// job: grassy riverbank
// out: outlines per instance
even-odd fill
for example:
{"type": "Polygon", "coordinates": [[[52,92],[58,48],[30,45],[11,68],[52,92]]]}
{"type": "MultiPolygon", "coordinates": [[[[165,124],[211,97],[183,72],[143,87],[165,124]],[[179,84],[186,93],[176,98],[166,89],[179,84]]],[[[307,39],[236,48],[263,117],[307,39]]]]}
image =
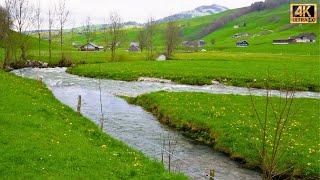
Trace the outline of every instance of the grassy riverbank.
{"type": "Polygon", "coordinates": [[[94,123],[87,119],[78,115],[70,108],[58,102],[47,88],[39,82],[32,80],[23,79],[4,72],[0,70],[0,155],[0,177],[6,179],[31,179],[35,178],[54,179],[119,179],[185,179],[185,177],[173,174],[167,173],[162,165],[147,158],[143,155],[100,131],[94,123]]]}
{"type": "MultiPolygon", "coordinates": [[[[132,103],[143,106],[144,108],[158,116],[159,120],[167,124],[180,130],[188,132],[188,134],[201,141],[211,142],[214,141],[214,148],[227,153],[234,159],[245,159],[247,167],[255,167],[260,165],[256,147],[258,135],[257,121],[254,116],[249,96],[223,95],[216,95],[200,93],[179,93],[159,92],[140,96],[134,99],[128,100],[132,103]]],[[[320,101],[315,99],[295,99],[292,112],[297,112],[297,114],[290,123],[291,130],[287,131],[288,135],[284,137],[284,141],[282,152],[286,152],[283,157],[279,162],[280,169],[284,170],[294,166],[293,174],[297,176],[308,177],[318,177],[320,172],[320,149],[318,136],[320,127],[319,120],[320,115],[319,110],[320,101]]],[[[261,114],[264,110],[265,97],[255,97],[258,110],[261,114]]],[[[279,98],[272,98],[272,102],[278,104],[274,107],[278,107],[279,98]]]]}
{"type": "Polygon", "coordinates": [[[295,85],[298,90],[313,91],[320,91],[319,79],[320,75],[319,71],[320,67],[317,56],[297,56],[287,55],[289,56],[259,53],[236,53],[214,52],[206,53],[186,53],[176,54],[175,59],[178,59],[163,62],[151,61],[127,61],[112,63],[87,64],[78,66],[68,69],[69,73],[90,77],[100,77],[104,78],[131,81],[136,80],[140,77],[152,77],[170,79],[179,83],[197,85],[211,84],[214,79],[223,83],[230,85],[246,87],[249,85],[253,87],[260,88],[264,87],[268,72],[270,77],[270,84],[273,89],[281,89],[285,84],[291,86],[295,85]]]}

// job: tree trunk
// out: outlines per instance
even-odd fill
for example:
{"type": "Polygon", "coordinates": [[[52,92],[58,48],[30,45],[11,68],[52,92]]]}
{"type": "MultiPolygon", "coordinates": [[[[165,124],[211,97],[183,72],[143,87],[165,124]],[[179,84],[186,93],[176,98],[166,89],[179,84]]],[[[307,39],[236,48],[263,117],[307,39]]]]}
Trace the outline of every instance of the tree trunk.
{"type": "Polygon", "coordinates": [[[20,48],[21,50],[21,60],[26,60],[26,48],[24,44],[23,45],[22,44],[20,48]]]}
{"type": "Polygon", "coordinates": [[[60,43],[61,55],[61,59],[65,58],[62,56],[64,56],[63,53],[63,28],[61,25],[60,31],[61,35],[60,33],[60,43]]]}
{"type": "MultiPolygon", "coordinates": [[[[50,36],[49,39],[49,65],[51,63],[52,57],[51,44],[51,35],[48,36],[50,36]]],[[[51,33],[50,32],[50,34],[51,34],[51,33]]]]}
{"type": "Polygon", "coordinates": [[[39,51],[38,54],[40,58],[41,55],[41,35],[39,31],[38,33],[38,45],[39,51]]]}

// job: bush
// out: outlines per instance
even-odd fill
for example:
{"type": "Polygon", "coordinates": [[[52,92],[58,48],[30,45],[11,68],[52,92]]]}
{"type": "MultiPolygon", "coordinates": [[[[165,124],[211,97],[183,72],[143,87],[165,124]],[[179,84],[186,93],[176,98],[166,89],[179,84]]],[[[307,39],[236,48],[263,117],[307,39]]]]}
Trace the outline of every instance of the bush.
{"type": "Polygon", "coordinates": [[[73,64],[72,58],[69,56],[63,55],[59,62],[58,63],[58,67],[71,67],[73,64]]]}

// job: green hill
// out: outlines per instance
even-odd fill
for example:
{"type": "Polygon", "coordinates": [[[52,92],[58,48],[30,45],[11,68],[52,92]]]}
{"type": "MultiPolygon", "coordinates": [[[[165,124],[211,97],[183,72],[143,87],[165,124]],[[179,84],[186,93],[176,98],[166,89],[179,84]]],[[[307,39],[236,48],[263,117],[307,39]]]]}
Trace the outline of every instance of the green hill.
{"type": "Polygon", "coordinates": [[[212,33],[204,38],[208,43],[211,39],[215,39],[216,41],[214,48],[218,50],[237,51],[255,52],[274,53],[293,53],[302,54],[306,53],[313,54],[319,54],[318,50],[319,46],[319,24],[312,24],[296,25],[290,24],[289,13],[289,4],[285,4],[278,8],[270,10],[266,10],[258,12],[254,12],[244,16],[240,17],[235,20],[230,22],[222,28],[212,33]],[[302,33],[308,33],[312,32],[317,34],[317,43],[305,44],[276,45],[272,45],[272,41],[276,39],[288,39],[288,37],[298,35],[302,33]],[[250,45],[248,48],[236,48],[235,43],[240,40],[245,40],[249,41],[250,45]],[[232,36],[238,33],[247,33],[251,35],[247,37],[233,38],[232,36]],[[240,25],[239,29],[234,29],[233,25],[240,25]],[[243,27],[243,22],[247,23],[245,27],[243,27]]]}
{"type": "MultiPolygon", "coordinates": [[[[279,53],[302,54],[312,55],[320,53],[317,51],[318,43],[304,44],[277,45],[273,45],[272,41],[276,39],[287,39],[288,37],[310,32],[317,34],[317,41],[319,41],[319,23],[317,24],[291,25],[289,21],[289,4],[285,4],[277,8],[254,12],[248,14],[231,21],[219,29],[208,35],[202,38],[207,42],[206,49],[209,50],[215,50],[249,52],[279,53]],[[245,40],[249,41],[250,46],[246,48],[237,48],[235,43],[240,40],[245,40]],[[250,35],[237,38],[233,38],[234,35],[239,33],[250,35]],[[217,42],[213,45],[210,43],[213,38],[217,42]],[[239,25],[239,28],[235,29],[233,25],[239,25]],[[245,22],[245,28],[243,25],[245,22]]],[[[181,28],[182,41],[193,39],[206,27],[223,17],[231,14],[237,11],[238,9],[230,10],[218,14],[195,18],[187,20],[182,20],[178,21],[181,28]]],[[[162,51],[165,38],[164,38],[166,23],[157,24],[156,33],[154,38],[157,51],[162,51]]],[[[64,36],[66,37],[65,41],[67,46],[71,47],[73,42],[78,44],[82,44],[86,42],[84,35],[80,33],[73,33],[69,32],[64,36]]],[[[120,45],[126,49],[131,41],[137,41],[137,33],[140,28],[131,28],[126,30],[126,38],[120,45]]],[[[96,34],[95,43],[103,45],[104,43],[104,37],[103,32],[99,31],[96,34]]]]}
{"type": "MultiPolygon", "coordinates": [[[[218,19],[235,11],[236,10],[230,10],[217,14],[207,16],[192,18],[194,19],[182,20],[178,21],[179,24],[181,28],[181,33],[183,41],[184,40],[191,39],[204,28],[214,21],[218,19]]],[[[74,42],[78,44],[82,44],[86,42],[86,39],[84,34],[82,34],[81,30],[75,30],[78,32],[71,33],[73,32],[69,31],[65,34],[65,41],[68,46],[72,46],[72,42],[74,42]]],[[[156,46],[160,47],[163,46],[164,42],[164,36],[166,25],[166,23],[161,23],[156,26],[155,34],[154,39],[156,46]]],[[[127,47],[131,41],[137,41],[137,37],[138,31],[142,28],[129,28],[131,29],[126,29],[125,33],[126,35],[124,42],[122,43],[123,47],[127,47]]],[[[100,30],[101,31],[97,30],[94,42],[97,44],[104,44],[104,33],[100,30]]],[[[57,36],[55,39],[56,42],[60,40],[57,36]]]]}

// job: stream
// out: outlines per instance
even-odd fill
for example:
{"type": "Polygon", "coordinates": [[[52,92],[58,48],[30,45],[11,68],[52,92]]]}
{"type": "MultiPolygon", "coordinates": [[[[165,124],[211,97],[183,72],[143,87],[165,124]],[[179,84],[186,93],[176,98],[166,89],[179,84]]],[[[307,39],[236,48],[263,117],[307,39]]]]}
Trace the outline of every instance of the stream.
{"type": "MultiPolygon", "coordinates": [[[[261,179],[258,172],[242,168],[240,164],[231,160],[225,155],[221,153],[213,151],[210,147],[198,144],[190,139],[186,138],[178,132],[160,124],[152,114],[135,105],[131,105],[118,96],[127,96],[134,97],[146,93],[161,91],[169,91],[180,92],[184,91],[193,92],[203,92],[217,94],[234,94],[247,95],[251,94],[259,96],[265,95],[266,91],[256,89],[249,91],[245,88],[220,85],[196,86],[167,83],[145,82],[130,82],[110,80],[101,80],[103,112],[106,118],[104,125],[104,131],[111,136],[120,140],[132,147],[139,150],[149,157],[161,161],[163,158],[167,168],[169,153],[171,158],[170,165],[171,170],[178,172],[182,172],[194,179],[208,179],[209,170],[215,170],[215,179],[261,179]],[[167,145],[170,140],[170,147],[167,145]]],[[[79,94],[82,96],[82,102],[81,113],[99,125],[101,115],[100,110],[100,101],[99,80],[91,78],[80,77],[66,73],[66,68],[50,68],[46,69],[30,68],[11,71],[16,75],[34,79],[41,78],[58,100],[74,109],[76,109],[79,94]]],[[[294,97],[301,98],[320,98],[319,93],[307,92],[297,92],[294,97]]],[[[282,94],[278,91],[272,91],[272,96],[278,96],[282,94]]]]}

